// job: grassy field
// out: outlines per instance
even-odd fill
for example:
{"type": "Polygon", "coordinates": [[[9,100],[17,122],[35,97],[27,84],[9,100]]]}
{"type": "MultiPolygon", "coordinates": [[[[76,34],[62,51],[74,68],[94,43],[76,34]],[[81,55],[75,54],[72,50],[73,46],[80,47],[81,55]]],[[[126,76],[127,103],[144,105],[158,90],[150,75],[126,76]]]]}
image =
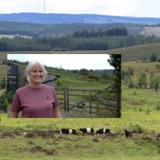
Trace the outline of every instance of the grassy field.
{"type": "MultiPolygon", "coordinates": [[[[35,160],[39,159],[50,160],[76,160],[80,159],[89,160],[99,160],[103,159],[108,160],[159,160],[160,152],[160,141],[154,136],[160,132],[160,111],[155,109],[160,102],[159,98],[160,94],[160,91],[156,92],[150,89],[130,89],[122,82],[122,118],[118,119],[114,118],[73,118],[51,119],[8,119],[5,113],[0,113],[1,120],[0,123],[0,160],[17,160],[21,159],[28,160],[30,159],[35,160]],[[54,131],[60,131],[61,128],[73,128],[77,130],[82,127],[92,127],[96,130],[100,128],[110,128],[113,135],[82,135],[79,131],[77,135],[62,135],[54,131]],[[124,129],[133,130],[133,137],[127,139],[124,135],[124,129]],[[29,134],[24,135],[24,131],[29,134]]],[[[155,67],[156,63],[142,63],[135,61],[130,62],[122,62],[122,69],[125,70],[129,67],[133,67],[136,76],[139,72],[143,71],[149,75],[152,72],[159,74],[155,67]]],[[[131,48],[129,52],[133,52],[131,48]]]]}
{"type": "Polygon", "coordinates": [[[24,160],[32,159],[36,160],[42,157],[47,160],[54,159],[70,160],[80,159],[82,158],[87,160],[96,159],[100,160],[101,159],[112,160],[116,159],[127,160],[144,160],[149,159],[157,160],[159,159],[160,149],[159,141],[155,139],[155,134],[160,132],[159,128],[160,120],[160,114],[155,112],[148,115],[144,112],[139,113],[131,111],[127,113],[125,111],[123,118],[119,119],[106,119],[102,118],[98,119],[93,118],[91,119],[84,119],[79,118],[75,119],[31,119],[7,119],[5,114],[2,114],[2,120],[0,130],[0,135],[1,145],[0,149],[1,159],[7,159],[5,160],[16,159],[21,159],[22,156],[24,160]],[[96,130],[103,127],[111,128],[112,135],[82,135],[79,131],[77,135],[60,135],[59,133],[55,133],[52,131],[59,131],[62,127],[69,128],[73,128],[78,130],[81,127],[92,127],[96,130]],[[124,135],[123,129],[135,129],[137,125],[142,129],[142,133],[133,133],[133,138],[126,139],[124,135]],[[25,130],[29,135],[23,135],[25,130]]]}
{"type": "Polygon", "coordinates": [[[47,160],[66,160],[75,160],[83,158],[87,160],[96,159],[101,160],[99,159],[113,160],[117,159],[124,160],[150,160],[148,159],[159,160],[160,150],[159,139],[158,141],[154,135],[160,133],[160,113],[155,110],[156,103],[159,103],[159,96],[160,92],[156,93],[151,90],[144,90],[124,89],[123,87],[122,98],[122,118],[118,119],[114,118],[80,118],[72,119],[74,118],[50,119],[10,119],[6,118],[6,114],[1,114],[0,139],[2,144],[0,150],[1,158],[6,160],[15,159],[21,159],[22,156],[24,160],[32,159],[36,160],[42,157],[47,160]],[[53,131],[60,131],[60,129],[65,127],[66,128],[73,128],[77,130],[82,127],[92,127],[96,130],[105,127],[111,129],[112,135],[82,135],[79,131],[77,135],[62,135],[53,131]],[[133,137],[127,139],[124,135],[123,129],[134,130],[133,137]],[[151,109],[149,113],[147,113],[147,108],[151,109]],[[23,134],[26,130],[28,136],[23,134]]]}
{"type": "Polygon", "coordinates": [[[122,55],[122,59],[123,63],[125,60],[125,62],[130,61],[128,62],[133,61],[144,61],[144,59],[147,59],[148,61],[149,58],[153,53],[156,54],[158,59],[160,58],[160,43],[148,43],[150,44],[138,45],[131,47],[122,48],[118,49],[108,50],[104,53],[109,54],[120,54],[122,55]]]}

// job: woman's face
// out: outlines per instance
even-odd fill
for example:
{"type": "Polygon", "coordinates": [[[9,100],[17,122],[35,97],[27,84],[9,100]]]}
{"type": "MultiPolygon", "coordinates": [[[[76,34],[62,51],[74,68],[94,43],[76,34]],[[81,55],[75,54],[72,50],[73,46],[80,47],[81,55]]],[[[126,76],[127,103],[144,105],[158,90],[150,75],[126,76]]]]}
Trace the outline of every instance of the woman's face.
{"type": "Polygon", "coordinates": [[[39,64],[38,62],[33,68],[30,73],[29,75],[30,77],[30,82],[32,83],[39,84],[37,83],[42,83],[44,75],[44,73],[39,64]]]}

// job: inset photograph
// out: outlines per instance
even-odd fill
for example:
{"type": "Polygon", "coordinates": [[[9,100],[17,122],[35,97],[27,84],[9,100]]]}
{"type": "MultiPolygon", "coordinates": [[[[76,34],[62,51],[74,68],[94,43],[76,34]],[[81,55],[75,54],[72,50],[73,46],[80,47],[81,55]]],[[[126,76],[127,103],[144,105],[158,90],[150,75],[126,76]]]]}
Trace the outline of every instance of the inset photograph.
{"type": "Polygon", "coordinates": [[[121,116],[121,54],[115,54],[111,55],[105,54],[7,54],[7,65],[8,69],[7,76],[7,80],[8,118],[120,118],[121,116]]]}

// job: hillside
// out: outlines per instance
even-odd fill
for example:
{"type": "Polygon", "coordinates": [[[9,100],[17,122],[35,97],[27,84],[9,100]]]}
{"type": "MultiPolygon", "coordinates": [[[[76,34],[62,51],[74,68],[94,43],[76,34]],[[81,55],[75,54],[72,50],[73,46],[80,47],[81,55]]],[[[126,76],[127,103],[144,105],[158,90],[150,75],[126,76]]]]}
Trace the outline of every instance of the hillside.
{"type": "Polygon", "coordinates": [[[62,24],[81,23],[92,23],[96,24],[113,23],[127,23],[146,24],[156,24],[160,23],[160,18],[153,18],[139,17],[141,18],[136,17],[132,17],[114,16],[105,15],[89,14],[50,14],[32,13],[14,13],[12,14],[0,14],[0,21],[4,21],[21,22],[33,23],[46,24],[62,24]]]}
{"type": "Polygon", "coordinates": [[[110,24],[87,24],[82,23],[76,24],[40,24],[21,22],[16,22],[0,21],[0,37],[3,37],[3,35],[27,35],[33,37],[44,37],[42,36],[51,37],[57,37],[69,35],[73,34],[76,31],[81,31],[88,30],[86,31],[97,30],[105,30],[118,27],[123,27],[127,28],[129,36],[130,35],[134,35],[140,33],[138,32],[142,32],[143,26],[138,24],[122,24],[118,23],[110,24]]]}
{"type": "Polygon", "coordinates": [[[156,54],[158,59],[160,58],[160,43],[150,43],[148,44],[138,45],[130,47],[115,49],[105,51],[106,54],[121,54],[122,56],[122,61],[141,61],[148,60],[149,58],[153,53],[156,54]]]}

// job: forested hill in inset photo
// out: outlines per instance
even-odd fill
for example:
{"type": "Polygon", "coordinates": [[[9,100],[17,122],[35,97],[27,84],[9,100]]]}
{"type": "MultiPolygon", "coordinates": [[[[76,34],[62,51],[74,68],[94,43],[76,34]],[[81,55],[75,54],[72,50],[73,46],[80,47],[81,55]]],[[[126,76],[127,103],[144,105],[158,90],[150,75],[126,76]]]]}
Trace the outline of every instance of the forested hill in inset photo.
{"type": "Polygon", "coordinates": [[[14,13],[10,14],[0,14],[0,21],[4,21],[21,22],[29,23],[48,24],[63,24],[82,23],[86,24],[90,23],[94,24],[119,23],[126,23],[143,24],[147,24],[151,25],[152,24],[156,24],[160,23],[160,18],[156,18],[138,17],[130,17],[105,15],[91,14],[51,14],[33,13],[14,13]]]}

